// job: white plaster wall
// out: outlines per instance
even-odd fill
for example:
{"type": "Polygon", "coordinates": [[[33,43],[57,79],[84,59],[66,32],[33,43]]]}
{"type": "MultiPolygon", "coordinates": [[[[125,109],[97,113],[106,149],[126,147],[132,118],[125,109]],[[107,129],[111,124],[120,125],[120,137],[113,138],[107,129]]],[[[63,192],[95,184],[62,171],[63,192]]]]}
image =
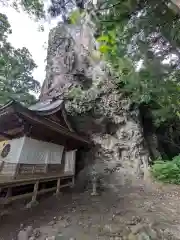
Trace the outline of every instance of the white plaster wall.
{"type": "Polygon", "coordinates": [[[19,159],[19,163],[30,164],[43,164],[47,163],[52,164],[61,164],[62,155],[64,148],[63,146],[57,145],[52,143],[40,141],[26,137],[25,138],[24,143],[19,159]]]}
{"type": "Polygon", "coordinates": [[[75,174],[75,167],[76,155],[76,151],[78,150],[72,150],[74,151],[69,151],[65,153],[65,166],[64,171],[70,173],[75,174]]]}
{"type": "Polygon", "coordinates": [[[4,158],[1,157],[1,154],[0,157],[0,162],[2,161],[10,163],[18,163],[20,154],[21,154],[21,150],[22,150],[25,138],[23,137],[19,138],[6,141],[6,144],[10,144],[10,151],[6,157],[4,158]]]}

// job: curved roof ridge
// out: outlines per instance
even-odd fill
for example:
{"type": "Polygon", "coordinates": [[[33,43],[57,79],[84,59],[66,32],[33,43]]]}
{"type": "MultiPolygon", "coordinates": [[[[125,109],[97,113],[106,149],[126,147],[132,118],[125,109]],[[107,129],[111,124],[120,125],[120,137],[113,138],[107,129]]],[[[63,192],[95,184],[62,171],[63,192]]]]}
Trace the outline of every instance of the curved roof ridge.
{"type": "Polygon", "coordinates": [[[0,105],[0,110],[4,110],[2,109],[6,108],[11,105],[16,101],[13,100],[8,101],[6,104],[5,104],[1,106],[0,105]]]}
{"type": "Polygon", "coordinates": [[[62,107],[64,100],[60,99],[55,100],[51,99],[45,99],[47,100],[37,102],[37,103],[29,107],[28,109],[32,111],[36,112],[41,115],[50,115],[60,110],[62,107]]]}

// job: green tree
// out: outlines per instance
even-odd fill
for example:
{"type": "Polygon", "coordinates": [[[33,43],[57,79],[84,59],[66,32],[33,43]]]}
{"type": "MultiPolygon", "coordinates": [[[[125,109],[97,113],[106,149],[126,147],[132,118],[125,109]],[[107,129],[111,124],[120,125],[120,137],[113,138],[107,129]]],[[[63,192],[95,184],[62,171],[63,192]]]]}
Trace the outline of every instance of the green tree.
{"type": "Polygon", "coordinates": [[[73,10],[78,8],[80,11],[84,10],[85,0],[51,0],[51,3],[49,8],[48,11],[52,17],[57,17],[55,16],[61,15],[62,19],[64,22],[69,21],[69,15],[73,10]]]}
{"type": "Polygon", "coordinates": [[[35,17],[37,20],[45,17],[44,5],[44,1],[42,0],[0,0],[0,5],[4,5],[6,6],[15,8],[18,12],[21,9],[28,13],[31,17],[35,17]]]}
{"type": "Polygon", "coordinates": [[[146,104],[150,105],[155,119],[158,124],[172,118],[177,117],[179,113],[180,73],[179,69],[180,57],[180,36],[178,31],[180,24],[179,12],[173,10],[171,1],[165,0],[161,1],[149,0],[144,1],[130,0],[116,0],[110,1],[99,1],[97,7],[96,14],[93,14],[93,18],[96,23],[98,40],[101,42],[100,50],[105,57],[111,64],[113,70],[117,77],[117,84],[119,88],[124,90],[130,94],[132,101],[138,104],[146,104]],[[141,61],[142,68],[136,69],[141,61]]]}
{"type": "Polygon", "coordinates": [[[33,93],[38,93],[40,86],[39,82],[34,79],[32,75],[32,71],[36,66],[29,52],[26,48],[16,49],[7,41],[7,37],[9,33],[11,33],[10,25],[8,22],[7,18],[4,14],[0,14],[0,104],[4,104],[11,98],[19,101],[25,104],[29,104],[35,101],[37,99],[33,93]]]}
{"type": "MultiPolygon", "coordinates": [[[[117,81],[116,82],[119,89],[128,93],[131,97],[132,101],[138,105],[143,104],[150,106],[154,116],[155,123],[159,125],[164,121],[176,118],[180,116],[179,110],[180,106],[179,98],[180,86],[180,72],[179,68],[180,58],[180,40],[179,29],[180,25],[179,10],[170,0],[164,0],[160,1],[152,0],[98,0],[96,6],[92,5],[92,9],[87,9],[96,25],[97,30],[96,35],[97,39],[101,44],[99,49],[105,59],[110,63],[117,81]],[[141,61],[141,68],[137,67],[141,61]]],[[[84,8],[85,1],[51,0],[51,7],[48,9],[52,16],[62,15],[64,20],[67,21],[72,11],[78,7],[82,11],[84,8]]]]}

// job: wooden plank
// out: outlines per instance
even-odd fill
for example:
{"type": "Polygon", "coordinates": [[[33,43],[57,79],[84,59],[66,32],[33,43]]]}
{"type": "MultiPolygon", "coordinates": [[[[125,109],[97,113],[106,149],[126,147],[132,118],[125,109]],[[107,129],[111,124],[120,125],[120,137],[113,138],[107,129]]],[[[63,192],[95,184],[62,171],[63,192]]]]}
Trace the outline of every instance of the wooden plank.
{"type": "Polygon", "coordinates": [[[46,164],[20,164],[19,168],[18,175],[15,176],[18,177],[24,177],[22,176],[26,177],[28,175],[35,176],[33,175],[39,174],[43,174],[43,176],[46,172],[45,173],[46,164]]]}
{"type": "Polygon", "coordinates": [[[57,176],[58,173],[61,174],[63,169],[63,168],[62,164],[48,164],[48,173],[51,174],[56,174],[57,176]]]}
{"type": "Polygon", "coordinates": [[[66,173],[68,174],[63,174],[53,175],[47,176],[47,174],[44,174],[44,176],[40,175],[42,176],[35,176],[29,175],[31,176],[26,176],[26,178],[14,179],[10,179],[5,176],[0,176],[0,184],[1,188],[3,186],[10,186],[14,185],[14,186],[18,185],[18,187],[21,183],[21,185],[30,184],[31,184],[37,181],[38,180],[42,182],[43,181],[52,180],[56,180],[58,178],[64,179],[68,178],[72,178],[73,176],[71,172],[70,174],[66,173]]]}
{"type": "Polygon", "coordinates": [[[72,185],[72,183],[68,183],[68,184],[61,185],[60,188],[62,188],[67,187],[72,185]]]}
{"type": "Polygon", "coordinates": [[[56,187],[51,187],[53,188],[43,189],[38,192],[38,196],[39,195],[53,191],[57,190],[56,189],[56,187]]]}
{"type": "MultiPolygon", "coordinates": [[[[62,179],[72,178],[72,176],[67,176],[69,177],[65,176],[67,177],[60,177],[62,179]]],[[[60,178],[58,177],[52,179],[49,181],[57,180],[57,178],[60,178]]],[[[47,179],[42,179],[41,182],[46,182],[47,179]]]]}
{"type": "Polygon", "coordinates": [[[17,164],[16,163],[4,162],[3,166],[1,170],[1,175],[8,176],[9,176],[13,177],[16,171],[17,164]]]}
{"type": "Polygon", "coordinates": [[[21,175],[26,175],[24,176],[28,175],[32,175],[33,177],[33,174],[34,164],[20,164],[19,171],[17,177],[21,175]]]}
{"type": "Polygon", "coordinates": [[[33,193],[33,192],[29,193],[24,194],[11,197],[7,198],[4,198],[0,199],[0,204],[8,204],[12,202],[13,201],[14,201],[18,200],[32,197],[33,193]]]}
{"type": "MultiPolygon", "coordinates": [[[[21,194],[22,195],[13,196],[8,198],[4,198],[0,199],[0,204],[4,204],[2,205],[8,204],[12,202],[17,200],[29,198],[34,196],[32,195],[35,193],[31,192],[31,193],[21,194]]],[[[53,188],[43,189],[37,192],[37,195],[41,195],[45,193],[52,192],[56,190],[56,187],[51,187],[53,188]]],[[[62,188],[66,187],[71,186],[71,183],[67,184],[65,184],[60,186],[60,188],[62,188]]]]}
{"type": "Polygon", "coordinates": [[[70,137],[70,138],[78,141],[82,143],[80,144],[86,144],[90,145],[91,144],[90,140],[83,137],[82,137],[74,132],[72,132],[66,128],[65,128],[61,126],[57,123],[53,123],[53,124],[47,119],[43,117],[38,116],[32,113],[32,111],[31,111],[20,105],[19,105],[22,110],[23,111],[18,111],[19,113],[19,115],[33,123],[38,124],[38,123],[42,126],[44,126],[51,130],[61,134],[65,136],[70,137]]]}

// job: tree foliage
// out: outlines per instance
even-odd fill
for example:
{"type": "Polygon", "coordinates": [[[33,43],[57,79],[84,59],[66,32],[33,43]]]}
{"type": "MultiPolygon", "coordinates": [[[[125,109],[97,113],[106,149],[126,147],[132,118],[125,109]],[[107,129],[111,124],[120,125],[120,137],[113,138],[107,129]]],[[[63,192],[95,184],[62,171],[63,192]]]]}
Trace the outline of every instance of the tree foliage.
{"type": "Polygon", "coordinates": [[[180,21],[179,14],[170,8],[170,1],[156,1],[152,0],[144,1],[138,1],[134,0],[128,1],[112,0],[114,1],[103,1],[99,2],[97,7],[98,11],[94,18],[97,25],[97,33],[100,37],[98,39],[101,43],[100,50],[106,58],[111,64],[113,70],[117,77],[117,86],[128,92],[131,96],[132,100],[138,104],[144,103],[150,105],[156,120],[158,124],[179,115],[179,102],[180,84],[179,80],[180,74],[179,66],[180,56],[179,48],[180,44],[180,36],[178,32],[180,25],[180,21]]]}
{"type": "Polygon", "coordinates": [[[57,17],[55,16],[61,15],[62,19],[64,22],[68,21],[69,17],[69,14],[75,9],[79,9],[80,11],[84,9],[85,1],[83,0],[51,0],[51,4],[48,10],[48,11],[52,17],[57,17]]]}
{"type": "MultiPolygon", "coordinates": [[[[156,1],[152,0],[99,0],[92,10],[88,9],[88,11],[92,16],[92,20],[96,23],[98,40],[101,44],[99,49],[102,54],[111,65],[117,80],[117,86],[131,95],[132,101],[138,104],[145,103],[151,107],[157,124],[178,116],[180,116],[179,109],[179,93],[180,89],[179,84],[180,68],[179,70],[180,52],[180,38],[179,31],[180,21],[178,8],[169,0],[156,1]]],[[[77,9],[84,10],[86,2],[85,0],[51,0],[51,5],[48,11],[53,16],[61,15],[63,20],[67,21],[73,9],[77,9]]],[[[27,1],[22,0],[13,5],[17,6],[21,5],[26,11],[39,17],[43,17],[43,1],[39,0],[27,1]]]]}
{"type": "Polygon", "coordinates": [[[18,4],[17,1],[17,0],[13,3],[17,5],[15,6],[21,5],[23,9],[24,10],[29,14],[35,16],[39,19],[43,18],[44,17],[45,17],[44,5],[44,1],[40,0],[20,0],[18,4]]]}
{"type": "Polygon", "coordinates": [[[0,0],[0,5],[4,5],[6,6],[15,8],[18,12],[21,9],[26,12],[32,17],[35,17],[36,19],[40,19],[45,17],[44,5],[44,1],[42,0],[0,0]]]}
{"type": "MultiPolygon", "coordinates": [[[[151,107],[155,121],[158,125],[167,120],[171,120],[180,116],[179,110],[180,104],[179,100],[180,86],[179,78],[180,76],[180,67],[179,63],[180,59],[180,37],[179,33],[180,21],[179,9],[169,0],[156,1],[152,0],[98,0],[96,6],[92,5],[91,9],[86,9],[92,17],[92,19],[96,24],[97,31],[96,36],[100,44],[99,50],[104,58],[110,63],[117,80],[116,82],[119,89],[127,92],[131,97],[133,103],[140,104],[147,104],[151,107]]],[[[84,9],[86,1],[53,0],[49,10],[53,17],[61,14],[67,20],[73,9],[79,8],[80,10],[84,9]]]]}
{"type": "Polygon", "coordinates": [[[40,88],[40,84],[33,78],[32,73],[33,70],[36,66],[29,52],[26,48],[16,49],[8,42],[7,37],[9,33],[11,33],[10,25],[8,22],[7,18],[4,14],[0,14],[0,104],[4,104],[11,98],[12,98],[26,104],[29,104],[35,101],[35,96],[31,93],[38,92],[40,88]]]}

